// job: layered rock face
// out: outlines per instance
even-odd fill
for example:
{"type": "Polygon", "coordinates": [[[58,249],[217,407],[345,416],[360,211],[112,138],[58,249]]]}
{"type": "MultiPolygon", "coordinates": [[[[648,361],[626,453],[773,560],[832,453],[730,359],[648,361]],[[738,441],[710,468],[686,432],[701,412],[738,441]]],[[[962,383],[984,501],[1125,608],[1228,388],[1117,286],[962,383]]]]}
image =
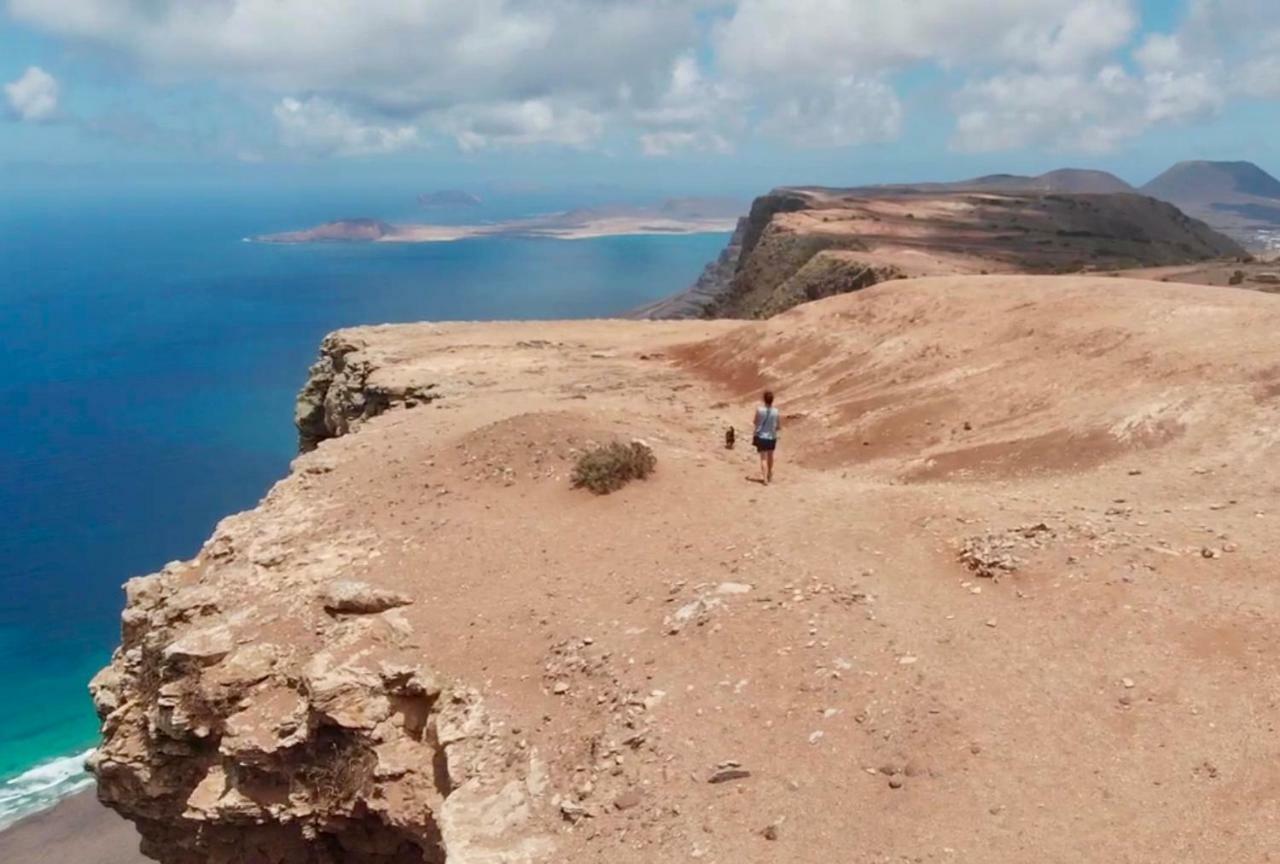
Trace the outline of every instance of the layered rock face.
{"type": "Polygon", "coordinates": [[[299,449],[304,452],[314,449],[320,441],[347,433],[364,421],[380,414],[392,407],[413,407],[428,403],[439,397],[436,383],[403,383],[379,380],[375,373],[391,364],[382,356],[371,357],[361,353],[362,344],[350,341],[350,337],[341,331],[326,337],[321,346],[319,359],[310,369],[308,379],[298,397],[295,409],[295,425],[299,433],[299,449]]]}
{"type": "Polygon", "coordinates": [[[528,821],[530,805],[543,795],[546,779],[536,754],[519,752],[490,717],[477,690],[434,674],[402,609],[415,601],[401,593],[341,577],[376,554],[371,538],[353,530],[316,540],[307,531],[331,504],[308,494],[308,479],[332,468],[319,453],[298,459],[294,476],[277,486],[256,511],[225,519],[197,558],[128,582],[121,643],[110,665],[95,677],[90,687],[102,724],[103,743],[90,762],[102,800],[136,822],[144,853],[166,864],[324,864],[354,861],[391,864],[533,860],[547,845],[534,831],[505,842],[500,836],[528,821]]]}
{"type": "Polygon", "coordinates": [[[985,187],[971,184],[843,189],[809,188],[779,189],[757,199],[723,254],[688,291],[636,311],[636,317],[663,318],[696,317],[765,318],[804,302],[861,289],[894,278],[995,273],[1064,273],[1172,265],[1245,254],[1239,246],[1164,202],[1134,194],[1064,194],[1010,185],[985,187]]]}

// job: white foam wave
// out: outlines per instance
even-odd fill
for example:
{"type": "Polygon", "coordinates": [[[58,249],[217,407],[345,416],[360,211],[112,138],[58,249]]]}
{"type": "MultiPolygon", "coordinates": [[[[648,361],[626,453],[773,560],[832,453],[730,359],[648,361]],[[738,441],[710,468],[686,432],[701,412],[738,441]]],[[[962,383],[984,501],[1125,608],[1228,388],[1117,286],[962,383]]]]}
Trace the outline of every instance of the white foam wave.
{"type": "Polygon", "coordinates": [[[92,778],[84,769],[85,760],[95,751],[89,749],[84,752],[59,758],[42,763],[0,784],[0,831],[30,814],[50,807],[59,800],[92,784],[92,778]]]}

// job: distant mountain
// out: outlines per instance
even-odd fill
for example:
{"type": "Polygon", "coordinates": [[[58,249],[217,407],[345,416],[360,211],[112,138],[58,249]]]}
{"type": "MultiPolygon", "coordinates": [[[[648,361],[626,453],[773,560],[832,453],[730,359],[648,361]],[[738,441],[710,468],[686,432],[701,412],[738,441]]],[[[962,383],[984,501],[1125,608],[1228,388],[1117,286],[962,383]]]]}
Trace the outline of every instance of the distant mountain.
{"type": "Polygon", "coordinates": [[[1280,181],[1253,163],[1244,161],[1234,162],[1189,161],[1178,163],[1141,188],[1145,194],[1175,203],[1182,202],[1207,204],[1229,202],[1242,198],[1265,198],[1280,199],[1280,181]]]}
{"type": "Polygon", "coordinates": [[[427,207],[474,207],[482,204],[482,199],[475,194],[456,189],[448,189],[420,194],[417,199],[420,206],[427,207]]]}
{"type": "Polygon", "coordinates": [[[1231,162],[1189,161],[1178,163],[1141,188],[1144,194],[1169,202],[1256,250],[1280,250],[1280,181],[1253,163],[1241,161],[1231,162]]]}
{"type": "Polygon", "coordinates": [[[1136,191],[1129,183],[1108,172],[1095,170],[1066,168],[1048,172],[1033,179],[1033,188],[1053,192],[1087,194],[1130,193],[1136,191]]]}
{"type": "Polygon", "coordinates": [[[953,182],[934,182],[875,187],[879,189],[901,189],[926,192],[963,191],[994,192],[1036,192],[1062,194],[1097,194],[1130,193],[1135,191],[1131,185],[1113,174],[1103,171],[1084,169],[1062,168],[1036,176],[1009,174],[994,174],[953,182]]]}

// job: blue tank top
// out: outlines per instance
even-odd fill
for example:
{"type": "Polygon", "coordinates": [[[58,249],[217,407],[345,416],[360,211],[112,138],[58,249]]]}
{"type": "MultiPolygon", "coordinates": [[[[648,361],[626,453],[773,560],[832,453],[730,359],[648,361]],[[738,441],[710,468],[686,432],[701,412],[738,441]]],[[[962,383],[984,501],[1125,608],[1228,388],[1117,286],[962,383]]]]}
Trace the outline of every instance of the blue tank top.
{"type": "Polygon", "coordinates": [[[776,440],[778,431],[779,415],[777,408],[761,406],[756,409],[754,436],[769,440],[776,440]]]}

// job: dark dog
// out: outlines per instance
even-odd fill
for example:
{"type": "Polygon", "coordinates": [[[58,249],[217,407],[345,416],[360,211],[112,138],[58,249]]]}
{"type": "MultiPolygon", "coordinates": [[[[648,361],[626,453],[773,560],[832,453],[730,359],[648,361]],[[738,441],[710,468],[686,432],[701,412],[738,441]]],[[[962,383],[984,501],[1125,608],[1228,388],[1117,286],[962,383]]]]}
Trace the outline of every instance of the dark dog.
{"type": "Polygon", "coordinates": [[[725,435],[725,449],[733,449],[735,445],[736,435],[735,428],[731,426],[727,428],[725,435]]]}

